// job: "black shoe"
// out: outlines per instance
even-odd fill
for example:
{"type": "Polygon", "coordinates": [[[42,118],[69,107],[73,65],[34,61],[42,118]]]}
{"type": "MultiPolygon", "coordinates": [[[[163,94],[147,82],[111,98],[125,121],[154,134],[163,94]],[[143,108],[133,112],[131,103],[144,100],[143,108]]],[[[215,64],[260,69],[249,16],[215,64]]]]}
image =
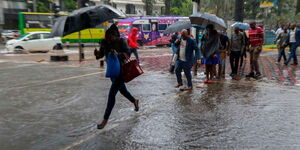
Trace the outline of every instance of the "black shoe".
{"type": "Polygon", "coordinates": [[[134,102],[135,109],[134,109],[137,113],[139,110],[139,100],[135,100],[135,104],[134,102]]]}
{"type": "Polygon", "coordinates": [[[286,62],[283,64],[286,66],[289,64],[286,62]]]}
{"type": "Polygon", "coordinates": [[[108,121],[109,120],[104,120],[100,123],[102,124],[97,124],[97,129],[103,129],[106,125],[108,121]]]}
{"type": "Polygon", "coordinates": [[[255,78],[257,78],[261,77],[261,73],[256,73],[255,76],[255,78]]]}
{"type": "Polygon", "coordinates": [[[295,66],[299,64],[297,63],[293,63],[295,64],[290,64],[295,66]]]}
{"type": "Polygon", "coordinates": [[[247,78],[254,77],[254,73],[252,72],[247,75],[246,76],[247,78]]]}

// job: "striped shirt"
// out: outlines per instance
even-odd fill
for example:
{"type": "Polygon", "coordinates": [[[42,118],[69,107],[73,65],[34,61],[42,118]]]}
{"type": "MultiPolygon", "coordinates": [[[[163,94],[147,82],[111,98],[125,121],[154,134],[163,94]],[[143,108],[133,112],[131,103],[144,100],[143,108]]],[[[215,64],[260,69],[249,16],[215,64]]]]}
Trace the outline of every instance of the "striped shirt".
{"type": "Polygon", "coordinates": [[[263,42],[263,38],[264,34],[263,29],[259,27],[254,28],[256,29],[252,29],[252,27],[249,31],[249,37],[250,45],[253,46],[262,46],[263,42]]]}

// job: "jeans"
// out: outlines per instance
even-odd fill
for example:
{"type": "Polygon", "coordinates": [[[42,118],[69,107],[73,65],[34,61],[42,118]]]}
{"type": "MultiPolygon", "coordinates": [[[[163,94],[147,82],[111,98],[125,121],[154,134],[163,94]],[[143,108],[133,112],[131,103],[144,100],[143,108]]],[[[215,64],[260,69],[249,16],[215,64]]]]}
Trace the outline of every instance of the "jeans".
{"type": "Polygon", "coordinates": [[[232,74],[237,75],[238,71],[239,64],[239,60],[241,55],[241,51],[231,51],[230,56],[230,63],[232,71],[232,74]]]}
{"type": "Polygon", "coordinates": [[[187,79],[188,85],[188,87],[192,87],[192,79],[191,70],[192,66],[188,63],[180,60],[177,60],[175,70],[178,84],[182,84],[181,85],[183,84],[182,77],[181,73],[182,71],[183,70],[187,79]]]}
{"type": "Polygon", "coordinates": [[[135,56],[137,61],[140,62],[139,59],[138,53],[136,48],[131,48],[130,51],[131,49],[131,54],[132,52],[135,56]]]}
{"type": "Polygon", "coordinates": [[[290,46],[290,54],[288,60],[284,63],[288,64],[291,60],[293,57],[294,63],[294,64],[298,64],[296,53],[296,51],[297,47],[298,47],[296,43],[291,43],[290,46]]]}
{"type": "Polygon", "coordinates": [[[115,99],[116,95],[120,90],[120,93],[124,96],[132,103],[136,102],[135,101],[135,98],[131,95],[127,89],[123,80],[119,77],[120,78],[111,78],[112,84],[109,93],[107,105],[104,116],[105,121],[106,120],[108,120],[112,110],[115,104],[115,99]]]}
{"type": "Polygon", "coordinates": [[[285,63],[286,59],[287,60],[285,52],[285,46],[280,46],[279,49],[278,62],[280,62],[282,57],[283,57],[285,63]]]}

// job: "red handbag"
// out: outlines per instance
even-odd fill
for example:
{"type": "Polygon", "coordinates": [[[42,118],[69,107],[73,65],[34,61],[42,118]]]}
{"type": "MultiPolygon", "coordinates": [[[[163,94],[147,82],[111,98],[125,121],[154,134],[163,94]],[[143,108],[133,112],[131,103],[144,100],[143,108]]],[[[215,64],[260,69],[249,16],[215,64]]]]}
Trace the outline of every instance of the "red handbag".
{"type": "Polygon", "coordinates": [[[121,72],[122,78],[125,83],[127,83],[139,76],[143,74],[144,73],[142,69],[137,61],[138,60],[133,60],[127,59],[126,63],[121,67],[121,72]]]}

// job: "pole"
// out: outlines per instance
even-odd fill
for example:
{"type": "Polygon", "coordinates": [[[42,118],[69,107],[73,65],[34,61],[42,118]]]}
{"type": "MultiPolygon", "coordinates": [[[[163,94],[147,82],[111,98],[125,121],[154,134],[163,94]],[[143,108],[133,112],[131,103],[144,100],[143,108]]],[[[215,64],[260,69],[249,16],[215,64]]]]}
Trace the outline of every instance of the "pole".
{"type": "Polygon", "coordinates": [[[33,0],[33,11],[36,12],[37,12],[37,0],[33,0]]]}
{"type": "MultiPolygon", "coordinates": [[[[79,62],[82,62],[82,54],[83,56],[82,52],[83,52],[82,48],[81,33],[79,30],[78,35],[78,39],[79,53],[79,62]]],[[[82,8],[84,6],[80,5],[82,4],[81,0],[77,0],[77,5],[78,9],[82,8]]]]}

